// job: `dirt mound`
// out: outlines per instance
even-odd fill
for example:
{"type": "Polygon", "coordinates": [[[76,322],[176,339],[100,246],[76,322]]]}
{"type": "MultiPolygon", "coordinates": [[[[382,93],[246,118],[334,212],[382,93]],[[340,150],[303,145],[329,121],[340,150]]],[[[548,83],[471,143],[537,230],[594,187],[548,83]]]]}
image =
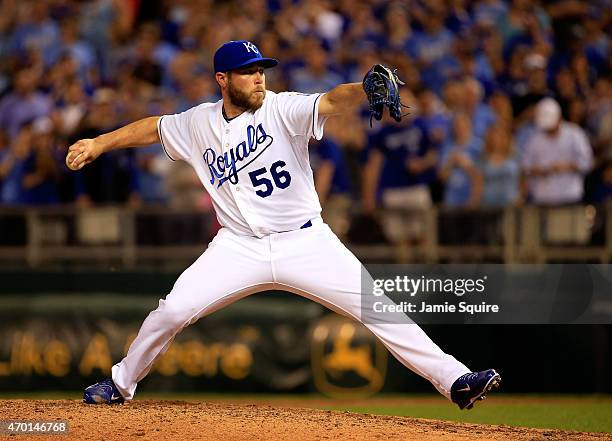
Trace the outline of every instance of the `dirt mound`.
{"type": "MultiPolygon", "coordinates": [[[[0,419],[32,420],[43,421],[64,420],[69,422],[69,438],[85,440],[123,440],[127,439],[176,440],[289,440],[293,441],[327,439],[332,440],[397,440],[416,439],[420,441],[439,440],[560,440],[564,439],[581,440],[612,440],[612,435],[509,427],[458,423],[442,421],[296,408],[285,408],[259,404],[237,404],[173,401],[136,401],[120,406],[90,406],[74,400],[0,400],[0,419]]],[[[34,439],[38,441],[67,439],[56,435],[27,437],[21,435],[8,437],[0,435],[0,439],[34,439]]]]}

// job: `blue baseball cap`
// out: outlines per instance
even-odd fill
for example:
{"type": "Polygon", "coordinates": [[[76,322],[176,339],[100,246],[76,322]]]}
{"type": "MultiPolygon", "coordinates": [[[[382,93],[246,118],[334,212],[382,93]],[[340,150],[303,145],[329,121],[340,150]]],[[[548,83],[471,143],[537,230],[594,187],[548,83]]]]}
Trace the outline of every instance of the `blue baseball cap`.
{"type": "Polygon", "coordinates": [[[224,44],[215,52],[214,59],[214,66],[215,72],[226,72],[241,68],[256,63],[260,64],[265,68],[270,68],[278,65],[278,60],[271,58],[264,58],[256,46],[251,42],[244,40],[230,41],[224,44]]]}

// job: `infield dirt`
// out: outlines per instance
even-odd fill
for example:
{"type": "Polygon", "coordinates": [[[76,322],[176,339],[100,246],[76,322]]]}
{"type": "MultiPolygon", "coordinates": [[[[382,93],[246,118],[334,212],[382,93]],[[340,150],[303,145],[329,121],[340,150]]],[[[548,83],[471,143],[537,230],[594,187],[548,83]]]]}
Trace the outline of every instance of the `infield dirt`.
{"type": "Polygon", "coordinates": [[[91,406],[75,400],[1,400],[0,405],[0,420],[32,420],[41,421],[64,420],[69,422],[69,436],[20,435],[16,436],[0,436],[0,439],[22,440],[26,439],[58,441],[62,439],[97,440],[195,440],[289,440],[293,441],[312,440],[399,440],[416,439],[420,441],[441,440],[531,440],[612,440],[612,434],[562,431],[460,423],[444,421],[318,410],[301,408],[277,407],[261,404],[238,404],[174,401],[134,401],[128,404],[112,406],[105,405],[91,406]]]}

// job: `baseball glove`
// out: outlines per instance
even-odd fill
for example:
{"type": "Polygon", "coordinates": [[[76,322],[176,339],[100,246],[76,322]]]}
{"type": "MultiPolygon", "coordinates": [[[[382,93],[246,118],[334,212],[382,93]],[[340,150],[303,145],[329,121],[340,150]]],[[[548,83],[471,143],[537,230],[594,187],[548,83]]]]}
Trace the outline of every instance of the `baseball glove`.
{"type": "Polygon", "coordinates": [[[371,114],[370,121],[370,127],[372,124],[372,118],[381,121],[385,105],[389,108],[389,113],[392,118],[399,122],[403,116],[401,112],[401,107],[407,107],[400,102],[399,86],[406,84],[397,77],[396,70],[392,70],[380,64],[376,64],[367,72],[363,80],[363,88],[367,96],[369,103],[369,109],[371,114]]]}

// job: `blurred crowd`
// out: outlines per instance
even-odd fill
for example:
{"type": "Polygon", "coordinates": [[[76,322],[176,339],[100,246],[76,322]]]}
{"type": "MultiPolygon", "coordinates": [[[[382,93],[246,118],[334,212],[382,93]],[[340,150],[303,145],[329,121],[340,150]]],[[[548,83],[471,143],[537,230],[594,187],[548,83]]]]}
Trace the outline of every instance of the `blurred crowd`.
{"type": "MultiPolygon", "coordinates": [[[[611,0],[402,0],[253,0],[247,1],[171,0],[0,0],[0,203],[4,205],[77,203],[82,206],[109,203],[138,205],[157,204],[208,210],[211,203],[188,165],[169,162],[159,146],[110,152],[77,173],[68,171],[63,162],[68,145],[81,138],[91,138],[142,117],[179,112],[200,103],[220,99],[211,69],[213,52],[226,40],[247,39],[255,42],[265,56],[279,58],[281,65],[266,72],[267,88],[276,91],[324,92],[343,82],[360,82],[371,65],[381,62],[394,67],[405,84],[401,95],[411,114],[398,123],[387,118],[370,126],[366,107],[356,114],[329,119],[324,139],[310,147],[317,189],[324,205],[349,207],[359,202],[367,213],[382,207],[420,210],[435,203],[457,208],[502,207],[514,204],[567,205],[580,202],[603,203],[612,195],[612,153],[611,0]]],[[[423,222],[413,224],[415,236],[423,222]]]]}

